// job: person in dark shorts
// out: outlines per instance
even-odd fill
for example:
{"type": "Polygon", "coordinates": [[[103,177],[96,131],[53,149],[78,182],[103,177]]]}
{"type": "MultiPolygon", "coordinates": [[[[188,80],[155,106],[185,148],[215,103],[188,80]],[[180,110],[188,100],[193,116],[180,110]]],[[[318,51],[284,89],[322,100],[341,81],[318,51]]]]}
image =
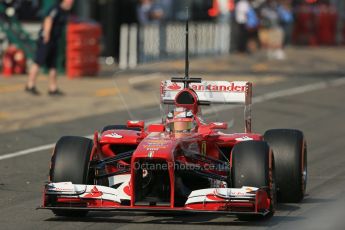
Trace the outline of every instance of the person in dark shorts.
{"type": "Polygon", "coordinates": [[[60,0],[57,4],[50,9],[44,19],[43,23],[42,28],[39,33],[39,37],[37,43],[37,49],[35,58],[34,63],[31,68],[29,73],[28,80],[25,90],[27,92],[34,95],[40,95],[39,91],[36,88],[36,82],[39,71],[42,66],[47,67],[49,71],[49,87],[48,94],[52,96],[58,96],[64,94],[57,88],[57,79],[56,60],[59,48],[58,44],[64,29],[67,23],[68,17],[69,12],[73,6],[74,0],[60,0]]]}

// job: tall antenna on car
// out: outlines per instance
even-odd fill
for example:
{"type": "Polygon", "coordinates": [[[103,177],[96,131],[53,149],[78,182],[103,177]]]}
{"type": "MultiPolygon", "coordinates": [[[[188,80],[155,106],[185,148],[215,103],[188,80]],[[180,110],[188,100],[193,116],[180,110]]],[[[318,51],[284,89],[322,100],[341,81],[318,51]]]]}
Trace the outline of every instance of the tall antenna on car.
{"type": "Polygon", "coordinates": [[[173,82],[180,82],[184,83],[184,87],[185,89],[189,88],[189,84],[195,82],[195,83],[199,83],[201,82],[201,78],[190,78],[189,75],[189,10],[187,6],[186,8],[186,15],[187,15],[185,31],[185,41],[186,45],[185,50],[185,76],[182,78],[176,78],[174,77],[170,80],[173,82]]]}
{"type": "MultiPolygon", "coordinates": [[[[187,6],[186,11],[186,13],[187,15],[185,36],[186,42],[185,40],[186,45],[185,50],[185,79],[189,79],[189,11],[187,6]]],[[[188,84],[189,83],[185,82],[185,88],[188,88],[188,84]]]]}

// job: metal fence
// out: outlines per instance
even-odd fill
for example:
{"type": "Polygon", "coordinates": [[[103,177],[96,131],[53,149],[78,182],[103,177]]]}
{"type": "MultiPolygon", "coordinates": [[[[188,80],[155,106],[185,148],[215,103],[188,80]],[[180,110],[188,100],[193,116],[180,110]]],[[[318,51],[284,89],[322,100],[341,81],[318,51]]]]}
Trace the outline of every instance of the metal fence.
{"type": "MultiPolygon", "coordinates": [[[[125,24],[121,26],[120,35],[120,46],[119,67],[122,69],[133,68],[142,63],[154,62],[154,61],[174,59],[183,57],[185,52],[185,25],[182,23],[172,23],[173,24],[139,26],[135,24],[129,25],[125,24]]],[[[230,24],[224,23],[190,23],[189,33],[190,55],[193,57],[208,55],[219,55],[228,53],[230,49],[231,39],[231,28],[230,24]]]]}

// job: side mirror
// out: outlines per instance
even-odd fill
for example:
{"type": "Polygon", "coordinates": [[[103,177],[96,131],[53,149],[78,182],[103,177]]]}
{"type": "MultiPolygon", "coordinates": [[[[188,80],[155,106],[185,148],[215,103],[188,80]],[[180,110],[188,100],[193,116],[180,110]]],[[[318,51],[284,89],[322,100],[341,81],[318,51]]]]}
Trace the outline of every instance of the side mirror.
{"type": "Polygon", "coordinates": [[[224,122],[215,122],[210,124],[210,129],[214,130],[217,129],[224,129],[222,130],[228,129],[228,124],[224,122]]]}
{"type": "Polygon", "coordinates": [[[162,124],[152,124],[148,126],[147,131],[150,132],[164,132],[165,130],[165,126],[162,124]]]}
{"type": "Polygon", "coordinates": [[[127,127],[130,128],[140,128],[143,132],[143,130],[145,126],[145,122],[143,121],[129,121],[131,120],[127,121],[127,127]]]}

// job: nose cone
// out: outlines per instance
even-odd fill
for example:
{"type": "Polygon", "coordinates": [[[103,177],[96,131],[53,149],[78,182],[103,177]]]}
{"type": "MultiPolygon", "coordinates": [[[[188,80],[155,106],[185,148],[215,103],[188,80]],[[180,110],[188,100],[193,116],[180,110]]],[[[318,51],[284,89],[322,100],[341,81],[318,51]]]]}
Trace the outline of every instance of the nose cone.
{"type": "Polygon", "coordinates": [[[175,149],[177,145],[176,140],[175,141],[171,140],[171,137],[166,134],[162,133],[152,133],[140,143],[133,155],[132,160],[134,161],[139,158],[142,159],[148,158],[151,159],[163,159],[169,161],[173,161],[173,157],[174,149],[175,149]]]}

